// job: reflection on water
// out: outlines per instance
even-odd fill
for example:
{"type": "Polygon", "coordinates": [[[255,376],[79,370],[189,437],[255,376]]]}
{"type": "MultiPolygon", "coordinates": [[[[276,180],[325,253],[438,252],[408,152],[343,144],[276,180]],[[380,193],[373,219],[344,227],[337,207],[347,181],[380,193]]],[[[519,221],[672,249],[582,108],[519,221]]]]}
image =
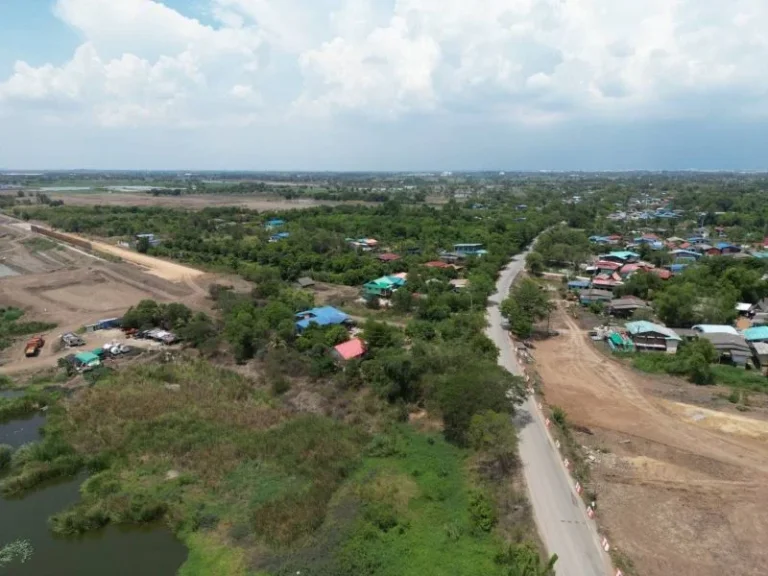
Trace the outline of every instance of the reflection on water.
{"type": "MultiPolygon", "coordinates": [[[[0,546],[18,539],[29,540],[34,550],[32,557],[24,564],[14,563],[0,570],[0,575],[31,576],[173,576],[187,557],[187,550],[166,527],[140,528],[124,528],[111,526],[104,530],[78,538],[63,538],[55,536],[48,530],[47,520],[50,516],[67,508],[79,500],[79,488],[85,477],[80,477],[49,486],[29,494],[22,499],[0,499],[0,546]]],[[[39,429],[46,419],[40,414],[28,419],[16,420],[0,425],[0,442],[16,446],[39,439],[39,429]]]]}

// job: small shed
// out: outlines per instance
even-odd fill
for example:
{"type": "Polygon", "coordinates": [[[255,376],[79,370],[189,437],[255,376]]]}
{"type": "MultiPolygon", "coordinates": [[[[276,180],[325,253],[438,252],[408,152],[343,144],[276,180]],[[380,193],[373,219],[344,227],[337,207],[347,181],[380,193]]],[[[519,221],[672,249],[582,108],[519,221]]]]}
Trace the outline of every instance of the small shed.
{"type": "Polygon", "coordinates": [[[300,277],[296,282],[296,287],[303,289],[311,288],[315,286],[315,282],[312,278],[308,277],[300,277]]]}
{"type": "Polygon", "coordinates": [[[750,342],[749,345],[753,352],[753,357],[756,358],[761,368],[764,372],[768,367],[768,343],[764,342],[750,342]]]}
{"type": "Polygon", "coordinates": [[[590,281],[586,280],[576,280],[568,282],[567,286],[569,290],[574,290],[587,289],[590,285],[590,281]]]}
{"type": "Polygon", "coordinates": [[[100,366],[101,362],[100,358],[97,354],[90,352],[83,352],[75,355],[74,360],[75,366],[82,368],[92,368],[100,366]]]}

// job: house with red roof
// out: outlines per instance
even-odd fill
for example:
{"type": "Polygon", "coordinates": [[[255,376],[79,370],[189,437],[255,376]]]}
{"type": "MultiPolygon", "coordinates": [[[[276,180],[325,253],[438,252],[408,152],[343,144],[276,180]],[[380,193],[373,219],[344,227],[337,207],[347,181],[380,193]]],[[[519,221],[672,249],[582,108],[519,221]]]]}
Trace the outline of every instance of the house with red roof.
{"type": "Polygon", "coordinates": [[[337,361],[342,362],[348,361],[363,356],[365,353],[365,343],[359,338],[353,338],[334,347],[332,355],[337,361]]]}
{"type": "Polygon", "coordinates": [[[376,256],[377,259],[383,262],[391,262],[396,261],[401,259],[400,255],[394,253],[389,252],[383,253],[376,256]]]}

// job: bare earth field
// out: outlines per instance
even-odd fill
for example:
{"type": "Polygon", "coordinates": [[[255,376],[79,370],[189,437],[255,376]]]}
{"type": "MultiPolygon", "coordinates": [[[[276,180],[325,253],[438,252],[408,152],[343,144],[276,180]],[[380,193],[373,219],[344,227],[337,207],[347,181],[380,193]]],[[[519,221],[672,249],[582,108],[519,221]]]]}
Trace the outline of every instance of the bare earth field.
{"type": "MultiPolygon", "coordinates": [[[[345,204],[340,202],[320,201],[307,198],[289,200],[260,196],[208,194],[175,196],[155,196],[140,193],[106,192],[78,193],[74,192],[58,193],[53,192],[48,194],[52,199],[64,201],[66,205],[79,206],[156,206],[197,210],[209,207],[233,206],[262,211],[304,209],[324,205],[334,205],[345,204]]],[[[360,201],[352,204],[365,204],[360,201]]]]}
{"type": "Polygon", "coordinates": [[[704,398],[702,388],[669,379],[654,379],[636,372],[600,353],[572,318],[561,310],[553,315],[553,326],[562,332],[560,337],[537,343],[534,355],[548,404],[564,407],[571,422],[583,431],[576,436],[595,456],[592,473],[598,495],[599,521],[615,543],[630,557],[639,576],[720,576],[724,574],[765,575],[768,564],[768,442],[768,422],[760,409],[743,415],[668,399],[672,397],[704,398]]]}
{"type": "MultiPolygon", "coordinates": [[[[58,327],[46,335],[46,344],[37,358],[27,359],[23,355],[24,338],[0,354],[0,372],[7,373],[55,365],[58,358],[65,355],[66,351],[54,351],[54,343],[60,334],[104,318],[122,315],[128,308],[143,299],[153,299],[160,302],[182,302],[195,309],[209,310],[211,303],[207,298],[208,288],[214,282],[233,283],[227,279],[178,264],[153,258],[101,243],[97,246],[99,250],[122,257],[124,262],[110,262],[52,242],[41,247],[30,240],[44,238],[24,229],[24,225],[0,217],[0,263],[17,274],[0,278],[0,306],[14,306],[25,310],[24,320],[56,323],[58,327]]],[[[103,334],[86,335],[87,347],[103,343],[103,334]]]]}

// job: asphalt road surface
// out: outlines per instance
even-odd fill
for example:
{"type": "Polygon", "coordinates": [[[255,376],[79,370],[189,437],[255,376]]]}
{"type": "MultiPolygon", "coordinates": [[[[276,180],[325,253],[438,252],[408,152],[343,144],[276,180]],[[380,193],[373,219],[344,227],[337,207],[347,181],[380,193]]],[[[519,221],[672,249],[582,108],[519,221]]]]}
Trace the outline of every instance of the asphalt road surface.
{"type": "MultiPolygon", "coordinates": [[[[519,450],[534,516],[539,533],[549,553],[558,555],[556,570],[557,576],[612,576],[610,561],[600,546],[599,537],[593,522],[588,518],[583,504],[575,492],[574,486],[558,452],[548,435],[541,413],[536,409],[534,398],[529,398],[518,410],[517,420],[520,426],[519,439],[519,450]]],[[[503,328],[499,305],[508,293],[511,285],[518,274],[523,269],[526,253],[517,256],[502,272],[496,286],[497,291],[490,299],[488,310],[489,326],[486,333],[500,349],[499,364],[515,375],[521,375],[522,371],[517,362],[507,331],[503,328]]]]}

